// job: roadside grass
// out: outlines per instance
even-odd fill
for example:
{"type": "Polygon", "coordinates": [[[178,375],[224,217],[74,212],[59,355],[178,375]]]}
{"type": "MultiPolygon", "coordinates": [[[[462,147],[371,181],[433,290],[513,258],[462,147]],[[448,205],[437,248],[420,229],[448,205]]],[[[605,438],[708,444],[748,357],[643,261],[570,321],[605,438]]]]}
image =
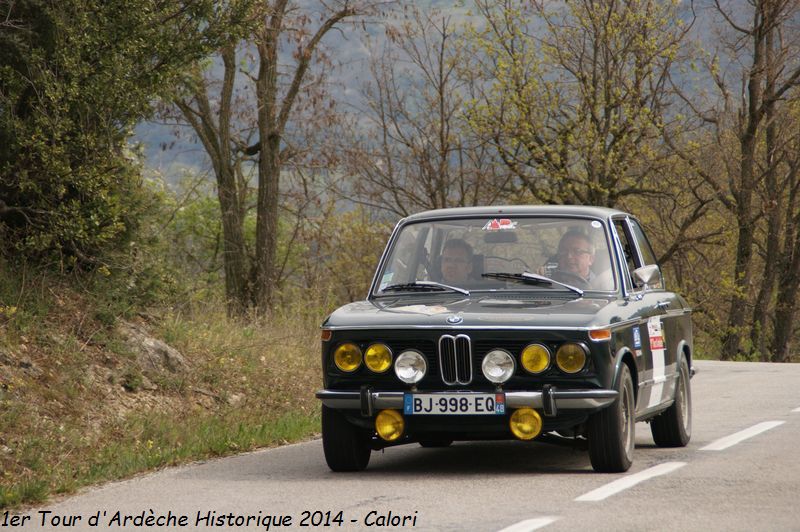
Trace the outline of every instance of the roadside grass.
{"type": "Polygon", "coordinates": [[[48,278],[23,287],[0,271],[0,305],[6,308],[0,317],[0,509],[40,503],[55,494],[70,493],[89,484],[125,478],[143,471],[306,439],[319,432],[319,409],[313,394],[319,386],[319,313],[304,310],[242,321],[229,319],[221,303],[191,303],[179,308],[153,308],[111,316],[96,310],[115,307],[102,301],[103,295],[84,291],[48,278]],[[131,320],[180,351],[186,360],[187,370],[153,372],[139,366],[114,325],[121,319],[131,320]]]}
{"type": "Polygon", "coordinates": [[[43,502],[52,494],[70,493],[83,486],[105,481],[125,478],[138,473],[173,465],[301,440],[318,431],[319,417],[316,412],[304,413],[290,412],[271,419],[253,419],[234,413],[221,416],[207,416],[201,419],[189,416],[177,422],[173,417],[163,414],[125,421],[127,436],[116,440],[97,442],[92,447],[81,443],[79,438],[66,442],[54,442],[45,438],[28,441],[21,464],[28,470],[24,479],[5,481],[0,487],[0,508],[43,502]],[[58,461],[53,464],[51,457],[58,457],[58,461]]]}

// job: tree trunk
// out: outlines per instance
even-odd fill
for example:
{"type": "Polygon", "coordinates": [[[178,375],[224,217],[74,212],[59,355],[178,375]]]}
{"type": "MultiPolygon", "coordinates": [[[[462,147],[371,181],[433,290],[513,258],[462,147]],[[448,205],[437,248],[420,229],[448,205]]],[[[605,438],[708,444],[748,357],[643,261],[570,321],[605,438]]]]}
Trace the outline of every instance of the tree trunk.
{"type": "Polygon", "coordinates": [[[278,216],[280,180],[280,136],[273,134],[267,138],[267,148],[262,147],[261,157],[259,163],[258,209],[257,216],[255,273],[254,278],[254,304],[260,313],[266,312],[272,305],[276,280],[274,273],[274,267],[277,247],[279,216],[278,216]]]}
{"type": "Polygon", "coordinates": [[[734,294],[732,295],[726,334],[723,340],[721,358],[723,360],[732,360],[741,350],[741,337],[744,327],[747,299],[750,281],[750,267],[752,256],[754,229],[751,218],[750,207],[750,199],[749,197],[738,202],[737,211],[739,218],[739,229],[738,233],[734,285],[734,294]]]}
{"type": "Polygon", "coordinates": [[[775,85],[774,30],[770,28],[766,31],[765,48],[766,80],[764,110],[766,125],[766,170],[765,181],[767,201],[766,208],[768,212],[767,220],[766,251],[762,281],[753,311],[753,325],[751,331],[751,343],[753,352],[758,355],[761,361],[769,361],[770,356],[767,350],[767,340],[768,336],[767,317],[772,299],[780,263],[784,260],[780,244],[781,219],[784,189],[779,186],[777,175],[778,171],[777,153],[778,145],[774,95],[775,85]]]}
{"type": "Polygon", "coordinates": [[[218,175],[218,195],[222,216],[223,238],[223,255],[227,308],[229,315],[241,315],[247,307],[248,290],[246,275],[246,251],[243,230],[243,221],[240,215],[239,200],[234,177],[224,178],[218,175]]]}
{"type": "Polygon", "coordinates": [[[741,342],[744,327],[748,294],[750,290],[750,271],[755,228],[753,215],[751,211],[752,201],[755,185],[755,164],[757,139],[756,137],[763,114],[762,102],[763,88],[762,89],[764,58],[764,25],[763,5],[758,5],[755,14],[753,38],[754,44],[753,59],[748,78],[746,112],[742,117],[740,140],[740,177],[738,190],[733,191],[736,198],[736,211],[738,226],[738,233],[733,293],[731,299],[727,328],[722,345],[721,359],[730,360],[742,351],[741,342]]]}

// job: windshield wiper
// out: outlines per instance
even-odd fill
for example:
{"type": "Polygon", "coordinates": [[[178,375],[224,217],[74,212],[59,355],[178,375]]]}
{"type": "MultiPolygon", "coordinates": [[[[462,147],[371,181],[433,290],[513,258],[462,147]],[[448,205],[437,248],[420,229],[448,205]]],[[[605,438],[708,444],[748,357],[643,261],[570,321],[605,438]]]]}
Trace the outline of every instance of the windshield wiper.
{"type": "Polygon", "coordinates": [[[432,281],[414,281],[416,282],[395,284],[384,287],[381,291],[383,292],[390,291],[450,291],[460,293],[464,295],[469,295],[469,291],[464,289],[432,281]]]}
{"type": "Polygon", "coordinates": [[[555,284],[567,288],[582,297],[584,291],[574,286],[559,282],[547,277],[525,271],[521,273],[497,272],[491,272],[483,273],[481,277],[490,278],[539,285],[550,285],[555,284]]]}

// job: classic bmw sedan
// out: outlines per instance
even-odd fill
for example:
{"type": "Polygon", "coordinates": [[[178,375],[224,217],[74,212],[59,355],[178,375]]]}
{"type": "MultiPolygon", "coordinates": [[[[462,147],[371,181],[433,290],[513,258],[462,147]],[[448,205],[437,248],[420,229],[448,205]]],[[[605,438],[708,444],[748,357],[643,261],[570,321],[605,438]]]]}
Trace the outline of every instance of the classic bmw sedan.
{"type": "Polygon", "coordinates": [[[445,209],[420,213],[400,220],[389,239],[366,300],[344,305],[326,318],[322,326],[322,364],[324,388],[315,394],[322,402],[322,437],[326,462],[333,471],[357,471],[367,467],[371,451],[414,441],[425,447],[446,446],[457,440],[512,439],[525,440],[567,438],[584,441],[594,470],[604,472],[625,472],[633,461],[635,421],[649,421],[654,442],[663,447],[686,446],[691,436],[692,325],[690,308],[682,297],[667,290],[655,255],[640,223],[631,214],[607,208],[555,206],[513,206],[445,209]]]}

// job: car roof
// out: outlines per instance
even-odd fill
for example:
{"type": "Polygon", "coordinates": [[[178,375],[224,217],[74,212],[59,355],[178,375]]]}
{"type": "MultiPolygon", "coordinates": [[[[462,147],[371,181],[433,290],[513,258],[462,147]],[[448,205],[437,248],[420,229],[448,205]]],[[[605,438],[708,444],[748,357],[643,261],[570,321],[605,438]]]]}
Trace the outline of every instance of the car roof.
{"type": "Polygon", "coordinates": [[[430,210],[411,215],[404,219],[405,222],[424,220],[425,219],[458,217],[481,216],[509,216],[532,215],[577,216],[586,216],[606,219],[614,215],[629,215],[620,210],[603,207],[566,205],[514,205],[512,206],[492,206],[464,207],[430,210]]]}

